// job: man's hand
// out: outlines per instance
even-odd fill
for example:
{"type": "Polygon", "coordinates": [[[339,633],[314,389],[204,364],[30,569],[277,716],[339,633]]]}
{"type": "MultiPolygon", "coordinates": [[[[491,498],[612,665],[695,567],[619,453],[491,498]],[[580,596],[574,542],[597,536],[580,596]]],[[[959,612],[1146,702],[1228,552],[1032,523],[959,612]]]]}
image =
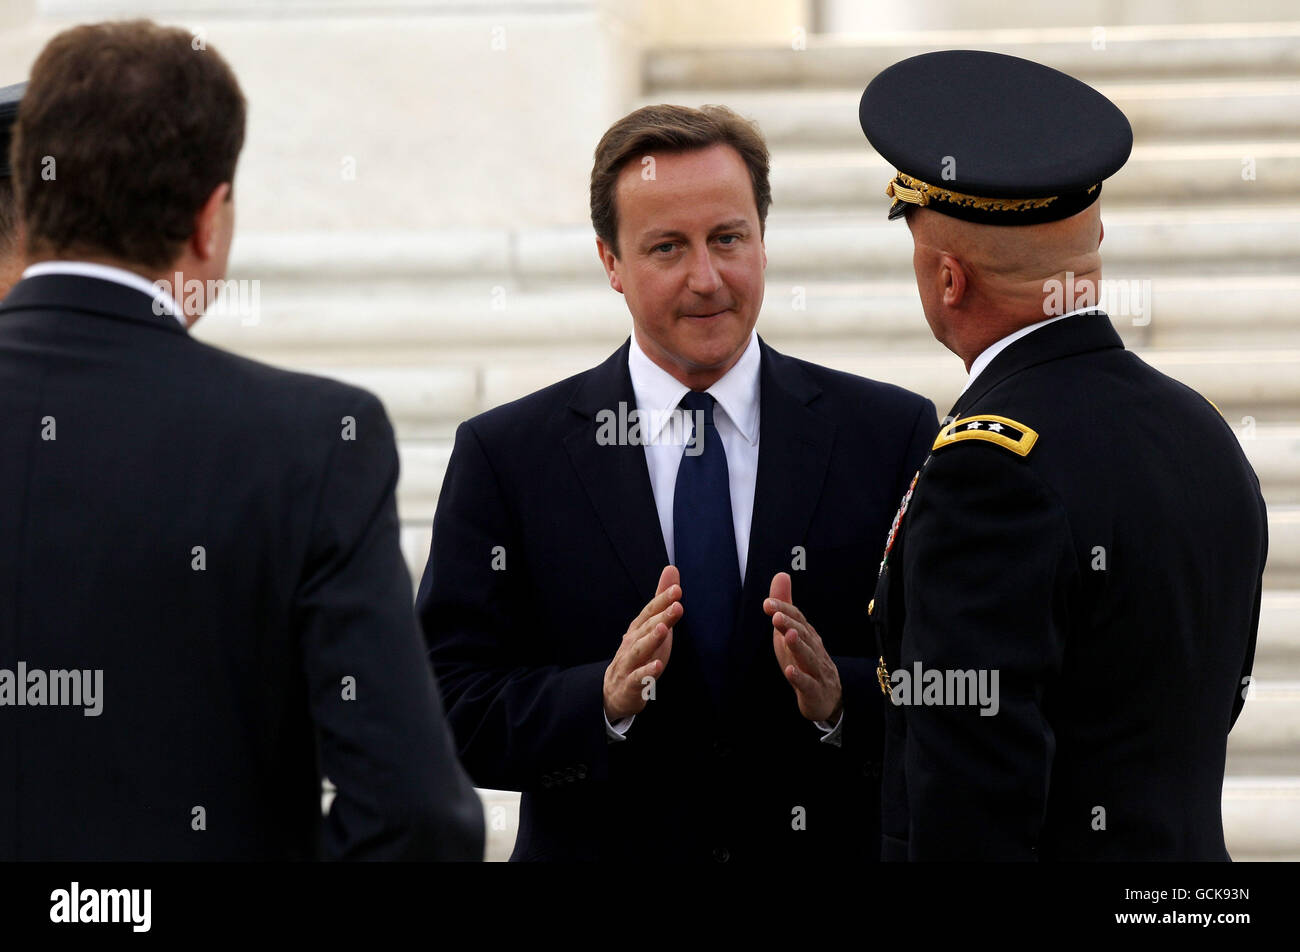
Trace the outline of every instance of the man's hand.
{"type": "Polygon", "coordinates": [[[605,715],[611,723],[625,717],[640,713],[646,705],[643,681],[646,677],[658,678],[665,668],[671,651],[673,626],[683,615],[679,572],[675,566],[669,565],[662,570],[655,598],[650,601],[628,627],[621,644],[604,677],[603,695],[605,715]]]}
{"type": "Polygon", "coordinates": [[[775,575],[770,586],[769,598],[764,601],[764,612],[773,618],[773,649],[787,679],[794,689],[801,714],[809,720],[835,723],[842,711],[842,690],[836,666],[826,651],[821,639],[813,627],[792,603],[792,582],[789,573],[781,572],[775,575]]]}

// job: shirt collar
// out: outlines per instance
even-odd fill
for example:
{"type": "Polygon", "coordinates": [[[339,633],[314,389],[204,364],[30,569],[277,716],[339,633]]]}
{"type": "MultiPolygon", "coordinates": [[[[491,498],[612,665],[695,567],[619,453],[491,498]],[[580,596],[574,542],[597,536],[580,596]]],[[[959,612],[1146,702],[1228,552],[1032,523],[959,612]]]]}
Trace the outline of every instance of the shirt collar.
{"type": "Polygon", "coordinates": [[[68,260],[54,260],[41,262],[28,266],[21,275],[23,279],[45,275],[60,274],[82,276],[115,282],[138,290],[152,298],[155,303],[155,313],[172,315],[184,327],[188,327],[184,313],[172,295],[164,286],[164,282],[152,282],[140,275],[122,268],[98,263],[68,260]]]}
{"type": "Polygon", "coordinates": [[[977,356],[970,366],[968,379],[959,396],[965,393],[979,376],[999,354],[1014,342],[1041,328],[1066,318],[1089,312],[1097,312],[1098,308],[1094,306],[1080,308],[1065,314],[1049,318],[1021,328],[991,345],[977,356]]]}
{"type": "MultiPolygon", "coordinates": [[[[739,360],[720,379],[707,389],[744,439],[754,446],[758,439],[759,394],[761,355],[755,330],[739,360]]],[[[638,408],[650,416],[651,431],[647,435],[651,442],[656,442],[689,388],[652,361],[640,347],[634,333],[631,338],[628,365],[638,408]]]]}

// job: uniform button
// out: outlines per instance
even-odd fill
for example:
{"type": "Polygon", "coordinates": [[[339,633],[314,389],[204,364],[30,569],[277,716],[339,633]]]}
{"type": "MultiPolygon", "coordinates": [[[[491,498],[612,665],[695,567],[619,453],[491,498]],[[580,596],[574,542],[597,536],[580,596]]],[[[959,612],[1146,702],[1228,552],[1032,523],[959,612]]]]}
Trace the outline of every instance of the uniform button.
{"type": "Polygon", "coordinates": [[[541,783],[544,788],[548,789],[554,784],[551,775],[549,774],[543,774],[541,778],[541,783]]]}
{"type": "Polygon", "coordinates": [[[717,863],[725,863],[729,861],[731,855],[728,849],[722,847],[718,847],[713,850],[713,857],[717,863]]]}
{"type": "Polygon", "coordinates": [[[868,612],[869,616],[871,616],[874,610],[874,604],[875,602],[874,597],[869,601],[868,612]]]}

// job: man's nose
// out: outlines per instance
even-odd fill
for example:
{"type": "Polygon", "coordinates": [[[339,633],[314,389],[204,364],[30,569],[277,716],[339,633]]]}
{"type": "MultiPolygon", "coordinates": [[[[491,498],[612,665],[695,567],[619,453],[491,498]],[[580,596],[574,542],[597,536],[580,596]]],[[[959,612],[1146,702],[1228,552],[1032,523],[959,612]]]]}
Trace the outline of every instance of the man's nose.
{"type": "Polygon", "coordinates": [[[688,263],[687,288],[695,293],[705,295],[714,293],[722,287],[722,281],[714,262],[709,247],[696,247],[692,253],[688,263]]]}

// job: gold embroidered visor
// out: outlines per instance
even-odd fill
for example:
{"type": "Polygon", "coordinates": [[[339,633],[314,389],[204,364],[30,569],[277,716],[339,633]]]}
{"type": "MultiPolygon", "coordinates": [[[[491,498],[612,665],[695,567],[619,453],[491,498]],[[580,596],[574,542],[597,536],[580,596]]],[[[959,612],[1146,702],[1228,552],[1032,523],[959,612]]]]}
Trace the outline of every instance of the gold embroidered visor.
{"type": "Polygon", "coordinates": [[[886,187],[885,194],[894,199],[888,217],[893,220],[903,216],[912,206],[928,207],[951,216],[979,222],[1013,224],[1027,224],[1064,218],[1083,210],[1099,197],[1101,184],[1097,183],[1082,191],[1067,194],[1037,197],[1003,198],[974,195],[928,183],[899,170],[886,187]]]}

